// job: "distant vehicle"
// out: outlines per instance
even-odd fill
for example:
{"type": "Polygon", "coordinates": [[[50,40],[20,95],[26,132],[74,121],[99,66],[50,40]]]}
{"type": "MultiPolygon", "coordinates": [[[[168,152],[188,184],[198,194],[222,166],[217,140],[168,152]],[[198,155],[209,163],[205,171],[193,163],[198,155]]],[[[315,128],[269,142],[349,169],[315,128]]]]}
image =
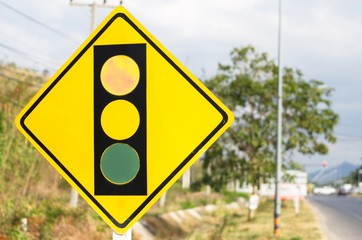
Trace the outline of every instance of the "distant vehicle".
{"type": "Polygon", "coordinates": [[[337,192],[335,188],[331,186],[324,186],[322,187],[316,187],[313,189],[313,193],[315,194],[328,195],[336,194],[336,192],[337,192]]]}
{"type": "Polygon", "coordinates": [[[348,194],[347,190],[342,187],[341,186],[338,190],[338,195],[343,196],[343,195],[347,195],[348,194]]]}
{"type": "Polygon", "coordinates": [[[338,195],[347,195],[351,193],[353,189],[353,186],[350,184],[343,184],[338,190],[338,195]]]}

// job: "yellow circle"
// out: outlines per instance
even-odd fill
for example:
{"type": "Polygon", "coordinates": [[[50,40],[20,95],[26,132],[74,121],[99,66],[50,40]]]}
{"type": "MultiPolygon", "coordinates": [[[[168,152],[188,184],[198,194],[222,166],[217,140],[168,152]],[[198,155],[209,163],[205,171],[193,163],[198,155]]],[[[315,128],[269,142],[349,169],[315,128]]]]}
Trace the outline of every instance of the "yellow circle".
{"type": "Polygon", "coordinates": [[[131,58],[127,56],[123,55],[117,55],[110,58],[106,61],[102,67],[101,72],[101,81],[104,88],[109,92],[114,95],[121,96],[125,95],[131,92],[135,89],[138,84],[140,76],[140,72],[137,63],[131,58]]]}
{"type": "Polygon", "coordinates": [[[140,122],[140,118],[139,113],[137,109],[133,104],[128,101],[124,100],[116,100],[109,103],[103,110],[101,117],[101,125],[105,133],[111,138],[117,140],[121,140],[126,139],[132,136],[137,130],[140,122]]]}

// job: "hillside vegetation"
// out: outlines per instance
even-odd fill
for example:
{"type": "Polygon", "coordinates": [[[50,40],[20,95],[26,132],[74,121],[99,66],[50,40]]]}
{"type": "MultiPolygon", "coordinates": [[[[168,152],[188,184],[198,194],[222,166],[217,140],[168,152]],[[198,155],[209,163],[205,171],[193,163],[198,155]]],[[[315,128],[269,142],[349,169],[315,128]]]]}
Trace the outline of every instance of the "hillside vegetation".
{"type": "Polygon", "coordinates": [[[7,64],[1,63],[0,68],[0,192],[0,239],[69,239],[70,235],[74,239],[104,239],[104,234],[110,236],[110,231],[94,212],[82,201],[77,209],[68,208],[70,192],[70,187],[50,165],[19,132],[14,125],[14,119],[21,109],[26,104],[45,81],[44,77],[32,71],[18,68],[13,64],[7,64]],[[85,236],[91,232],[91,238],[85,236]],[[24,225],[24,218],[27,222],[27,226],[24,225]]]}

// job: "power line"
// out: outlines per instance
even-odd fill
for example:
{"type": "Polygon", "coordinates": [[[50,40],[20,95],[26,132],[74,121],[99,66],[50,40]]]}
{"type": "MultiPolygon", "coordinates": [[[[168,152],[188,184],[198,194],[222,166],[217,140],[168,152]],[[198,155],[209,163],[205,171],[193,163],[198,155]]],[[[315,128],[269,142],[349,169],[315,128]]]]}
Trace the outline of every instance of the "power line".
{"type": "MultiPolygon", "coordinates": [[[[17,53],[12,51],[12,52],[22,56],[24,59],[34,63],[37,65],[44,67],[46,69],[53,71],[55,71],[55,68],[52,66],[46,63],[41,61],[41,60],[36,59],[29,55],[25,55],[17,53]]],[[[4,55],[6,59],[8,55],[6,51],[4,51],[0,50],[0,52],[4,54],[4,55]]],[[[10,49],[4,48],[7,50],[11,51],[10,49]]],[[[0,48],[2,47],[0,44],[0,48]]],[[[11,63],[11,60],[7,60],[10,61],[11,63]]]]}
{"type": "MultiPolygon", "coordinates": [[[[48,63],[49,61],[53,61],[53,64],[55,64],[57,63],[53,60],[49,58],[43,56],[42,58],[42,56],[38,56],[27,53],[23,51],[9,46],[0,42],[0,47],[4,48],[17,54],[22,55],[27,55],[27,56],[32,58],[34,59],[46,61],[48,63]]],[[[49,64],[48,66],[50,66],[49,64]]]]}
{"type": "Polygon", "coordinates": [[[11,32],[7,29],[2,29],[2,33],[5,37],[3,42],[7,43],[11,42],[13,46],[21,46],[23,50],[24,49],[31,49],[31,52],[35,52],[41,55],[37,55],[40,57],[47,60],[47,62],[51,60],[56,66],[61,59],[47,56],[48,54],[47,50],[41,45],[43,44],[35,44],[30,42],[29,39],[24,38],[20,38],[14,35],[17,33],[11,32]]]}
{"type": "Polygon", "coordinates": [[[79,42],[75,40],[70,36],[58,30],[43,23],[26,14],[15,8],[0,0],[0,4],[12,11],[25,18],[32,22],[37,24],[50,31],[70,41],[74,43],[79,44],[79,42]]]}
{"type": "Polygon", "coordinates": [[[42,59],[46,61],[47,62],[42,62],[42,60],[38,58],[41,58],[39,57],[34,56],[22,51],[9,46],[4,44],[0,42],[0,47],[1,47],[19,55],[20,55],[38,64],[40,64],[44,66],[50,67],[50,69],[55,70],[52,65],[48,65],[48,60],[42,59]]]}
{"type": "Polygon", "coordinates": [[[27,54],[21,51],[16,49],[4,44],[0,43],[0,46],[15,53],[23,55],[27,55],[27,54]]]}

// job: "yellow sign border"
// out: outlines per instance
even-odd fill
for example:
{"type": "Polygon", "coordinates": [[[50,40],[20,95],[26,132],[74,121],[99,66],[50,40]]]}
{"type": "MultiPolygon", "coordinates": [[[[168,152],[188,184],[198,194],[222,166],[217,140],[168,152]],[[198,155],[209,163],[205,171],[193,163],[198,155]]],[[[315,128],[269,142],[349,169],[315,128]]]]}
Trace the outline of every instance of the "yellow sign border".
{"type": "Polygon", "coordinates": [[[20,130],[32,143],[36,148],[49,157],[48,161],[52,160],[54,164],[63,171],[66,176],[72,181],[70,185],[76,185],[87,197],[118,229],[113,229],[117,232],[123,232],[132,226],[128,226],[140,217],[138,215],[151,206],[149,204],[167,188],[169,188],[172,180],[184,170],[185,166],[194,162],[202,153],[200,150],[207,148],[230,126],[233,121],[233,115],[230,110],[225,107],[211,92],[184,67],[178,61],[169,51],[165,48],[135,19],[126,11],[124,7],[117,7],[104,21],[97,29],[81,46],[58,71],[55,78],[48,82],[28,104],[17,117],[16,121],[16,125],[20,130]],[[107,29],[117,18],[122,18],[136,31],[144,38],[146,42],[156,50],[179,74],[216,109],[221,114],[222,119],[218,125],[205,138],[160,185],[152,193],[148,195],[146,199],[130,216],[127,220],[121,223],[114,219],[111,215],[77,179],[47,147],[41,142],[25,124],[26,119],[37,106],[57,84],[62,78],[82,56],[107,29]]]}

